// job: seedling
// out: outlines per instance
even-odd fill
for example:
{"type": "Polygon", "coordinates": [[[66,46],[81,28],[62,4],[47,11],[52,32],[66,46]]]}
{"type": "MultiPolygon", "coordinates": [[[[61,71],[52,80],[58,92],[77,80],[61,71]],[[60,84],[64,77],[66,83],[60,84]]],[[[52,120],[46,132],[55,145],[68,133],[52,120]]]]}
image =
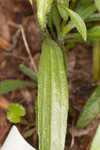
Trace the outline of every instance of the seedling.
{"type": "MultiPolygon", "coordinates": [[[[62,1],[58,0],[53,2],[52,0],[45,0],[41,1],[37,0],[37,11],[38,21],[40,25],[42,31],[47,31],[47,25],[48,25],[50,32],[46,32],[51,34],[49,34],[49,35],[47,34],[43,43],[42,50],[42,55],[40,59],[40,64],[38,80],[38,123],[39,145],[39,149],[42,150],[54,150],[59,149],[59,146],[62,150],[64,149],[65,137],[66,132],[65,128],[68,124],[65,124],[66,120],[65,115],[67,118],[68,109],[68,91],[66,88],[67,96],[67,97],[66,96],[64,87],[67,87],[67,83],[65,80],[63,84],[64,73],[62,78],[60,74],[60,72],[66,72],[66,68],[64,51],[65,41],[70,39],[74,39],[74,42],[81,41],[88,41],[89,44],[92,39],[93,42],[97,37],[98,39],[97,33],[93,35],[94,26],[88,27],[88,23],[86,28],[85,20],[86,21],[86,23],[90,16],[95,14],[96,8],[95,3],[92,3],[92,1],[85,0],[77,1],[72,1],[72,3],[71,7],[74,8],[74,12],[70,7],[69,0],[62,1]],[[78,30],[80,34],[75,33],[71,32],[71,31],[75,26],[77,30],[78,30]],[[58,47],[59,47],[61,52],[62,52],[62,57],[59,53],[58,47]],[[53,32],[56,30],[52,27],[55,26],[57,32],[53,32]],[[60,100],[57,96],[62,97],[60,100]],[[50,39],[50,35],[52,36],[51,37],[53,40],[50,39]],[[59,63],[57,62],[59,57],[59,63]],[[62,61],[62,58],[64,63],[63,65],[62,61]],[[66,99],[63,99],[63,95],[66,99]],[[46,137],[47,135],[48,139],[47,141],[46,137]],[[70,16],[70,21],[68,20],[69,18],[70,16]],[[59,99],[59,104],[57,100],[59,99]],[[65,65],[65,68],[62,67],[65,65]],[[66,108],[63,107],[66,106],[66,108]],[[63,110],[66,109],[66,111],[63,110]],[[62,66],[61,68],[59,67],[62,66]],[[59,73],[56,72],[58,71],[59,73]],[[59,74],[58,76],[56,75],[59,74]],[[60,95],[58,94],[61,93],[60,95]],[[58,116],[59,113],[59,118],[58,116]],[[92,38],[91,37],[92,34],[92,38]]],[[[95,71],[94,76],[99,72],[95,71]]],[[[97,67],[97,63],[94,67],[94,68],[97,67]]],[[[97,30],[98,26],[94,28],[97,30]]],[[[96,51],[94,51],[94,56],[96,53],[96,51]]],[[[94,59],[93,62],[95,63],[94,59]]]]}
{"type": "Polygon", "coordinates": [[[26,114],[25,110],[23,106],[19,104],[10,104],[8,107],[7,117],[10,122],[15,123],[20,123],[21,121],[21,117],[22,117],[26,114]]]}
{"type": "MultiPolygon", "coordinates": [[[[67,43],[73,42],[74,44],[77,42],[83,42],[94,43],[95,40],[100,40],[100,25],[94,25],[94,21],[100,20],[100,16],[97,12],[97,9],[100,10],[99,0],[91,1],[93,0],[70,0],[72,1],[66,0],[55,0],[57,1],[49,0],[37,0],[37,18],[41,32],[43,33],[42,53],[41,55],[40,62],[38,77],[38,117],[37,115],[38,120],[37,125],[38,123],[39,146],[39,150],[57,150],[59,149],[64,150],[66,131],[67,124],[67,120],[69,108],[68,84],[66,77],[67,72],[66,65],[66,57],[64,53],[65,48],[67,43]],[[72,31],[73,28],[76,31],[72,31]]],[[[80,122],[84,119],[84,114],[79,120],[77,124],[78,127],[85,127],[96,115],[100,111],[96,102],[98,101],[99,93],[98,88],[95,94],[95,98],[93,94],[92,96],[86,105],[82,114],[85,112],[85,116],[87,116],[87,120],[84,120],[84,122],[80,122]],[[95,110],[95,114],[91,113],[91,108],[92,106],[96,108],[95,110]],[[88,109],[90,110],[88,113],[88,109]]],[[[99,75],[100,71],[99,62],[100,58],[99,57],[100,54],[98,50],[98,43],[94,44],[93,63],[93,78],[94,82],[99,80],[99,75]]],[[[24,73],[29,76],[36,81],[37,77],[31,72],[23,66],[20,66],[24,73]]],[[[34,1],[29,0],[32,6],[34,1]]]]}
{"type": "Polygon", "coordinates": [[[22,72],[34,81],[36,81],[32,83],[27,81],[17,80],[6,80],[1,82],[0,85],[0,94],[4,94],[17,89],[28,87],[36,87],[37,83],[37,75],[36,77],[35,73],[25,66],[21,64],[22,65],[19,65],[20,68],[22,72]]]}

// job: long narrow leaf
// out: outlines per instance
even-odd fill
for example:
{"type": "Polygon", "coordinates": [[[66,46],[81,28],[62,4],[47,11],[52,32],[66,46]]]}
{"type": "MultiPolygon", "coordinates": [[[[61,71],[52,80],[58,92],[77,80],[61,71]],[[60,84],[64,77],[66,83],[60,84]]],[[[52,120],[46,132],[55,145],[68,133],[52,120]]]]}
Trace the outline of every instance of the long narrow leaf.
{"type": "Polygon", "coordinates": [[[39,149],[42,150],[58,150],[60,147],[60,150],[64,150],[65,140],[66,130],[67,124],[68,104],[68,90],[66,78],[66,73],[64,61],[63,57],[63,53],[56,43],[53,40],[47,39],[43,42],[42,49],[42,54],[40,60],[40,64],[38,78],[38,124],[39,144],[39,149]]]}
{"type": "Polygon", "coordinates": [[[100,13],[96,13],[94,14],[87,19],[86,21],[89,22],[96,21],[100,21],[100,13]]]}
{"type": "MultiPolygon", "coordinates": [[[[100,40],[100,26],[95,26],[93,27],[87,31],[87,40],[89,41],[92,40],[90,41],[96,40],[100,40]]],[[[78,33],[73,33],[68,35],[64,38],[66,39],[67,38],[71,39],[70,38],[74,39],[72,41],[84,42],[83,41],[82,36],[78,33]]]]}
{"type": "Polygon", "coordinates": [[[89,30],[88,33],[88,39],[95,40],[100,40],[100,26],[95,26],[89,30]]]}
{"type": "Polygon", "coordinates": [[[22,88],[32,86],[33,87],[34,86],[33,83],[28,82],[19,80],[4,80],[6,81],[2,81],[0,84],[0,94],[4,94],[17,89],[20,88],[22,88]]]}
{"type": "Polygon", "coordinates": [[[100,150],[100,124],[99,127],[98,127],[94,138],[91,146],[90,150],[100,150]]]}
{"type": "Polygon", "coordinates": [[[37,82],[37,77],[35,73],[31,70],[22,64],[19,65],[19,66],[22,72],[33,80],[37,82]]]}
{"type": "Polygon", "coordinates": [[[68,13],[71,18],[72,21],[75,26],[82,36],[85,41],[87,38],[87,31],[86,26],[83,20],[82,19],[77,13],[66,7],[65,8],[62,4],[62,8],[63,6],[68,13]]]}
{"type": "Polygon", "coordinates": [[[68,19],[68,14],[65,9],[60,6],[59,3],[61,3],[67,7],[69,7],[69,0],[57,0],[58,8],[60,14],[65,21],[68,19]]]}
{"type": "Polygon", "coordinates": [[[80,0],[76,3],[78,3],[77,8],[84,7],[88,7],[86,6],[91,5],[92,1],[93,0],[80,0]]]}
{"type": "MultiPolygon", "coordinates": [[[[84,20],[88,19],[92,14],[93,16],[93,14],[96,10],[96,8],[94,4],[93,4],[91,5],[90,5],[84,8],[85,7],[82,7],[76,10],[76,12],[80,15],[83,20],[84,20]]],[[[64,28],[63,31],[63,36],[66,34],[75,27],[75,26],[71,20],[64,28]]]]}
{"type": "Polygon", "coordinates": [[[92,16],[90,15],[93,15],[96,10],[96,8],[94,4],[90,5],[86,6],[88,7],[81,7],[77,9],[76,8],[76,12],[82,17],[83,20],[89,19],[88,18],[92,16]]]}
{"type": "Polygon", "coordinates": [[[91,97],[90,97],[88,101],[85,105],[82,112],[81,113],[79,119],[77,123],[77,127],[79,128],[83,128],[87,126],[96,116],[100,111],[100,86],[98,86],[95,90],[91,97]]]}
{"type": "Polygon", "coordinates": [[[52,12],[51,13],[53,22],[57,30],[58,35],[60,31],[60,16],[57,8],[55,4],[52,9],[52,12]]]}
{"type": "Polygon", "coordinates": [[[100,0],[95,0],[95,3],[98,10],[100,13],[100,0]]]}
{"type": "Polygon", "coordinates": [[[40,24],[42,29],[44,29],[46,26],[46,17],[50,10],[53,0],[37,0],[37,13],[39,24],[40,24]]]}

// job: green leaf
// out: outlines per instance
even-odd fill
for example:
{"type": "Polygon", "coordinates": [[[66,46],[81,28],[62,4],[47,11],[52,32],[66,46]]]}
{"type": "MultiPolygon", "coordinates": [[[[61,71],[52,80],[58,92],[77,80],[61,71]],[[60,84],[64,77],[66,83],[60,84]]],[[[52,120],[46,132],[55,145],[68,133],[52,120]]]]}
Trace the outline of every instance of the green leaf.
{"type": "Polygon", "coordinates": [[[55,27],[52,25],[55,25],[57,31],[57,35],[59,35],[60,29],[60,16],[57,8],[55,4],[53,4],[51,11],[48,15],[48,26],[50,29],[51,34],[53,37],[53,39],[56,39],[56,32],[55,32],[53,27],[55,27]]]}
{"type": "Polygon", "coordinates": [[[73,22],[75,26],[82,36],[85,41],[86,41],[87,37],[87,31],[86,26],[84,22],[80,16],[75,12],[63,6],[68,13],[71,18],[71,19],[73,22]]]}
{"type": "Polygon", "coordinates": [[[38,114],[38,102],[39,101],[35,100],[35,113],[38,114]]]}
{"type": "Polygon", "coordinates": [[[90,150],[99,150],[100,148],[100,124],[97,129],[96,133],[91,146],[90,150]]]}
{"type": "Polygon", "coordinates": [[[100,11],[100,0],[95,0],[96,8],[97,6],[98,11],[100,11]]]}
{"type": "MultiPolygon", "coordinates": [[[[100,40],[100,26],[95,26],[93,27],[87,31],[87,38],[88,42],[90,39],[91,41],[96,40],[100,40]]],[[[83,42],[81,35],[78,33],[71,33],[73,34],[66,35],[65,39],[66,38],[70,38],[68,39],[73,38],[73,40],[69,42],[75,41],[78,42],[76,41],[80,42],[83,42]]]]}
{"type": "Polygon", "coordinates": [[[96,13],[94,14],[87,19],[86,21],[89,22],[96,21],[100,21],[100,13],[96,13]]]}
{"type": "MultiPolygon", "coordinates": [[[[84,8],[85,7],[81,7],[77,9],[76,10],[76,11],[82,18],[84,20],[88,19],[92,14],[93,16],[93,14],[96,10],[96,8],[94,4],[93,4],[91,5],[90,5],[84,8]]],[[[69,32],[71,31],[69,30],[72,30],[75,26],[72,21],[68,21],[70,22],[64,27],[63,32],[63,36],[69,32]]]]}
{"type": "Polygon", "coordinates": [[[77,8],[83,7],[87,7],[87,6],[91,5],[92,1],[93,0],[80,0],[76,3],[78,3],[77,8]]]}
{"type": "Polygon", "coordinates": [[[58,150],[59,148],[62,150],[64,150],[65,141],[66,129],[67,125],[68,105],[68,85],[66,79],[66,73],[62,50],[59,48],[55,41],[54,41],[50,39],[45,39],[42,46],[42,54],[40,58],[40,62],[38,78],[38,125],[39,145],[39,149],[42,150],[58,150]]]}
{"type": "Polygon", "coordinates": [[[4,94],[17,89],[20,88],[29,87],[30,86],[34,86],[33,83],[28,82],[19,80],[4,80],[6,81],[2,81],[0,84],[0,94],[4,94]]]}
{"type": "Polygon", "coordinates": [[[78,1],[76,0],[71,0],[70,5],[70,9],[72,9],[72,10],[76,8],[78,1]]]}
{"type": "Polygon", "coordinates": [[[57,30],[57,33],[61,32],[60,31],[60,16],[57,8],[56,5],[53,5],[52,12],[51,13],[53,22],[57,30]]]}
{"type": "Polygon", "coordinates": [[[62,18],[63,18],[66,22],[68,18],[68,14],[65,9],[60,6],[60,3],[66,6],[67,7],[69,7],[69,0],[57,0],[58,8],[60,14],[62,18]]]}
{"type": "Polygon", "coordinates": [[[95,40],[100,40],[100,26],[95,26],[89,30],[88,31],[88,39],[95,40]]]}
{"type": "Polygon", "coordinates": [[[84,107],[83,110],[80,114],[80,116],[77,123],[77,127],[79,128],[83,128],[87,126],[96,116],[100,111],[100,86],[98,86],[95,90],[92,95],[87,102],[84,107]]]}
{"type": "Polygon", "coordinates": [[[37,77],[35,73],[31,70],[22,64],[19,65],[19,66],[22,72],[26,75],[33,80],[37,82],[37,77]]]}
{"type": "Polygon", "coordinates": [[[88,19],[88,18],[92,16],[90,15],[93,15],[96,10],[96,8],[94,4],[90,5],[87,5],[89,6],[83,7],[83,6],[76,9],[76,11],[82,18],[84,20],[88,19]]]}
{"type": "Polygon", "coordinates": [[[51,33],[51,35],[53,38],[54,40],[56,37],[55,32],[53,26],[53,19],[52,21],[53,17],[52,19],[52,12],[51,14],[52,11],[51,9],[51,12],[48,14],[48,26],[51,33]]]}
{"type": "Polygon", "coordinates": [[[42,29],[44,29],[46,26],[46,17],[47,15],[50,11],[53,0],[37,0],[37,15],[39,23],[40,24],[42,29]]]}
{"type": "Polygon", "coordinates": [[[25,115],[26,114],[25,110],[23,106],[19,104],[12,104],[8,106],[8,110],[7,115],[8,120],[13,123],[19,123],[21,121],[21,117],[25,115]]]}
{"type": "Polygon", "coordinates": [[[94,40],[93,43],[93,54],[92,58],[93,64],[92,63],[93,72],[92,70],[93,74],[93,82],[96,83],[100,80],[100,40],[94,40]]]}

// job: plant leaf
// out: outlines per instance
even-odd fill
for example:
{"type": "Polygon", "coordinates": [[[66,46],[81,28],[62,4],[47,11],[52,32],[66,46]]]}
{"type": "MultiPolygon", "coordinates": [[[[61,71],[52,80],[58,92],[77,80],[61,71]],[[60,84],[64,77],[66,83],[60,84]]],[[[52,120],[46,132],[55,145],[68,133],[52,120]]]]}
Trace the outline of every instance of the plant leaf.
{"type": "Polygon", "coordinates": [[[19,123],[21,119],[21,117],[25,115],[26,114],[25,110],[23,106],[19,104],[12,104],[8,106],[8,110],[7,115],[8,120],[13,123],[19,123]]]}
{"type": "Polygon", "coordinates": [[[68,8],[64,7],[65,9],[68,13],[71,18],[71,19],[73,22],[75,26],[82,36],[85,41],[86,41],[87,37],[87,31],[86,26],[84,22],[80,16],[75,12],[71,10],[68,8]]]}
{"type": "Polygon", "coordinates": [[[42,29],[44,29],[46,26],[46,17],[47,15],[50,11],[53,0],[37,0],[37,15],[39,23],[40,24],[42,29]]]}
{"type": "Polygon", "coordinates": [[[88,31],[88,39],[95,40],[100,40],[100,26],[95,26],[89,30],[88,31]]]}
{"type": "MultiPolygon", "coordinates": [[[[93,27],[87,31],[87,38],[88,42],[90,39],[91,41],[96,40],[100,40],[100,26],[95,26],[93,27]]],[[[75,41],[78,42],[83,42],[81,35],[78,33],[71,33],[73,34],[66,35],[65,40],[67,38],[71,39],[69,38],[73,38],[73,40],[69,42],[75,41]]]]}
{"type": "Polygon", "coordinates": [[[95,90],[92,95],[87,102],[84,107],[83,110],[80,114],[80,116],[77,123],[77,127],[79,128],[83,128],[87,126],[96,116],[100,111],[100,86],[98,86],[95,90]]]}
{"type": "Polygon", "coordinates": [[[97,129],[96,133],[91,146],[90,150],[99,150],[100,148],[100,124],[97,129]]]}
{"type": "Polygon", "coordinates": [[[29,82],[18,80],[4,80],[6,81],[2,81],[0,84],[0,94],[4,94],[17,89],[20,88],[29,87],[30,86],[34,86],[34,84],[29,82]]]}
{"type": "Polygon", "coordinates": [[[87,19],[86,22],[99,21],[100,21],[100,13],[96,13],[94,14],[87,19]]]}
{"type": "MultiPolygon", "coordinates": [[[[96,10],[96,8],[94,4],[90,5],[84,8],[85,7],[78,8],[76,11],[82,18],[84,20],[88,19],[96,10]]],[[[68,21],[70,22],[63,28],[63,36],[69,32],[71,31],[69,30],[72,30],[75,26],[72,21],[68,21]]]]}
{"type": "Polygon", "coordinates": [[[60,16],[57,8],[56,5],[53,5],[52,11],[51,14],[52,12],[52,17],[54,25],[56,26],[57,31],[58,35],[60,31],[60,16]]]}
{"type": "Polygon", "coordinates": [[[38,78],[38,124],[39,144],[39,149],[42,150],[58,150],[59,148],[62,150],[64,150],[65,141],[66,129],[67,124],[68,106],[68,90],[66,78],[66,73],[64,61],[63,57],[63,53],[62,51],[54,41],[50,39],[45,39],[42,46],[42,54],[40,58],[40,64],[38,78]]]}
{"type": "Polygon", "coordinates": [[[98,11],[100,11],[100,0],[95,0],[96,8],[97,6],[98,11]]]}
{"type": "Polygon", "coordinates": [[[100,21],[100,13],[96,13],[94,14],[87,19],[86,21],[89,22],[96,21],[100,21]]]}
{"type": "Polygon", "coordinates": [[[53,26],[53,19],[52,21],[53,17],[52,19],[52,12],[51,14],[52,11],[51,9],[51,12],[48,14],[48,26],[51,33],[51,35],[53,38],[54,40],[56,37],[55,32],[53,26]]]}
{"type": "Polygon", "coordinates": [[[33,80],[37,82],[37,77],[35,73],[31,70],[22,64],[19,65],[19,66],[22,72],[26,75],[33,80]]]}
{"type": "Polygon", "coordinates": [[[56,39],[56,34],[54,30],[53,25],[55,25],[57,31],[57,35],[59,35],[60,29],[60,16],[57,8],[55,4],[53,4],[51,11],[48,15],[48,26],[50,29],[51,34],[53,37],[53,39],[56,39]]]}
{"type": "Polygon", "coordinates": [[[88,18],[92,16],[90,15],[93,15],[96,10],[96,8],[94,4],[90,4],[92,5],[88,5],[87,7],[80,7],[76,9],[76,11],[82,18],[84,20],[88,19],[88,18]]]}
{"type": "Polygon", "coordinates": [[[68,18],[68,14],[65,9],[60,6],[60,3],[66,6],[67,7],[69,7],[69,0],[57,0],[58,8],[60,14],[62,18],[63,18],[66,22],[68,18]]]}
{"type": "Polygon", "coordinates": [[[80,0],[76,3],[78,3],[77,6],[76,10],[77,9],[81,7],[87,8],[86,7],[90,5],[91,5],[92,1],[93,0],[80,0]]]}
{"type": "MultiPolygon", "coordinates": [[[[87,38],[88,42],[90,39],[91,41],[96,40],[100,40],[100,26],[95,26],[93,27],[87,31],[87,38]]],[[[73,38],[73,40],[69,42],[75,41],[78,42],[83,42],[81,35],[78,33],[71,33],[73,34],[66,35],[65,40],[67,38],[71,39],[69,38],[73,38]]]]}

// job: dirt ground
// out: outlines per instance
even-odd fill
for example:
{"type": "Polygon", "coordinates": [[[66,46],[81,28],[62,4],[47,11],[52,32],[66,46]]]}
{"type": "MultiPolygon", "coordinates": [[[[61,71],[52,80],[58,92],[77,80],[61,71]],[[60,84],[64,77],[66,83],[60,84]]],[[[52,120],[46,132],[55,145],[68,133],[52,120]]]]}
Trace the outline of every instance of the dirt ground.
{"type": "MultiPolygon", "coordinates": [[[[29,54],[27,49],[27,45],[25,45],[25,41],[23,37],[25,37],[31,53],[31,55],[34,61],[34,71],[37,72],[38,68],[41,50],[41,40],[40,35],[36,21],[36,14],[33,15],[33,11],[28,1],[29,0],[12,0],[14,1],[8,0],[0,0],[0,82],[7,79],[17,79],[29,81],[30,79],[21,72],[19,68],[19,64],[23,64],[33,70],[33,65],[29,54]],[[25,30],[23,33],[21,29],[25,30]]],[[[92,48],[85,43],[79,43],[71,50],[67,52],[67,49],[65,52],[67,56],[67,64],[69,88],[70,101],[73,107],[77,112],[77,118],[84,105],[93,91],[94,87],[92,83],[92,48]]],[[[38,148],[38,137],[36,129],[35,101],[37,100],[37,89],[28,88],[24,88],[26,89],[17,90],[4,95],[0,95],[0,145],[1,147],[12,125],[7,119],[6,114],[8,107],[10,103],[15,102],[23,104],[27,111],[26,115],[23,119],[22,123],[16,125],[26,140],[36,148],[38,148]],[[27,134],[28,130],[30,133],[29,135],[27,134]]],[[[89,131],[86,129],[82,130],[76,129],[75,124],[77,120],[69,116],[68,123],[68,130],[66,138],[66,142],[65,149],[68,150],[89,150],[90,145],[98,123],[95,123],[98,121],[94,121],[87,127],[91,129],[89,131]]]]}

